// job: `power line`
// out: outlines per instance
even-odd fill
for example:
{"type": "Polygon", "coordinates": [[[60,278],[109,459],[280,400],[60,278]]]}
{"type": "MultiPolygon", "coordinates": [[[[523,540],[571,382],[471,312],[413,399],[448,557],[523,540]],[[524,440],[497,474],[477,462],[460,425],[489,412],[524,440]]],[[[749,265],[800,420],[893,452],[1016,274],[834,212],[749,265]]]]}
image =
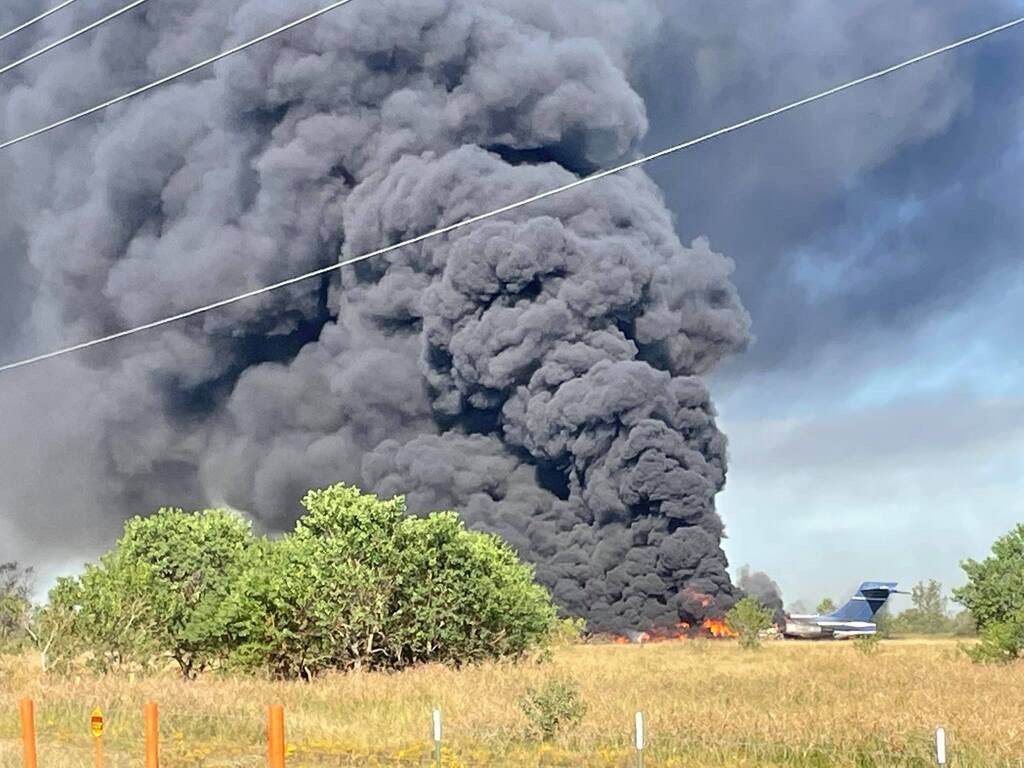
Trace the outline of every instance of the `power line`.
{"type": "Polygon", "coordinates": [[[0,42],[11,36],[35,24],[53,14],[61,10],[77,0],[63,0],[63,2],[9,31],[0,35],[0,42]]]}
{"type": "Polygon", "coordinates": [[[133,2],[82,28],[19,59],[0,68],[0,76],[76,38],[93,30],[109,21],[118,17],[147,1],[148,0],[133,0],[133,2]]]}
{"type": "Polygon", "coordinates": [[[15,138],[0,142],[0,151],[83,118],[178,79],[294,28],[347,4],[353,0],[337,0],[331,4],[239,45],[224,51],[179,71],[87,109],[15,138]]]}
{"type": "Polygon", "coordinates": [[[463,228],[642,165],[829,97],[921,62],[973,43],[1024,23],[1024,16],[1014,20],[928,52],[883,69],[737,123],[733,124],[620,165],[582,178],[521,200],[402,241],[301,275],[122,331],[0,366],[0,374],[117,340],[202,314],[339,270],[344,267],[377,257],[463,228]]]}

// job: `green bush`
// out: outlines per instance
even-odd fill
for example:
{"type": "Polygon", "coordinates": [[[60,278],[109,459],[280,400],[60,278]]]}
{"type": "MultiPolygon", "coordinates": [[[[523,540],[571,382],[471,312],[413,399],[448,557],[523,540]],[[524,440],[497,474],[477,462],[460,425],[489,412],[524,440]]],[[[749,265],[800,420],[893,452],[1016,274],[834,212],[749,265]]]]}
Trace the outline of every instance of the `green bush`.
{"type": "Polygon", "coordinates": [[[736,603],[726,615],[726,623],[738,636],[741,647],[748,649],[757,649],[760,645],[759,634],[773,626],[773,611],[765,607],[753,596],[747,596],[736,603]]]}
{"type": "Polygon", "coordinates": [[[550,638],[556,616],[547,591],[533,581],[533,572],[497,537],[468,531],[454,512],[440,512],[421,518],[407,516],[402,498],[383,501],[345,485],[309,493],[303,503],[307,510],[292,534],[259,548],[222,611],[232,646],[231,661],[244,668],[264,668],[282,677],[307,679],[327,669],[396,669],[426,661],[457,665],[504,657],[521,657],[550,638]]]}
{"type": "Polygon", "coordinates": [[[584,619],[580,618],[565,618],[557,621],[553,629],[551,639],[553,645],[558,646],[565,646],[578,644],[583,642],[586,630],[586,623],[584,619]]]}
{"type": "Polygon", "coordinates": [[[496,658],[518,658],[551,640],[556,615],[548,594],[510,548],[496,537],[467,531],[455,513],[442,511],[420,519],[406,514],[403,498],[382,501],[346,485],[309,493],[303,502],[307,511],[290,534],[277,540],[253,537],[249,524],[231,512],[216,510],[193,513],[165,509],[148,518],[131,520],[116,547],[76,578],[61,579],[31,623],[32,638],[50,668],[66,668],[70,659],[85,658],[98,673],[116,669],[144,671],[175,662],[186,679],[215,668],[268,672],[284,678],[310,678],[325,670],[394,669],[427,661],[456,665],[496,658]]]}
{"type": "Polygon", "coordinates": [[[586,713],[586,706],[581,697],[577,685],[572,679],[563,677],[549,680],[540,688],[531,688],[520,701],[520,706],[528,722],[528,737],[546,741],[565,731],[578,725],[586,713]]]}
{"type": "Polygon", "coordinates": [[[967,650],[973,660],[980,662],[1012,662],[1024,655],[1024,523],[1000,538],[994,543],[991,556],[980,562],[972,560],[965,561],[962,566],[968,577],[968,584],[954,591],[954,598],[969,611],[979,631],[980,643],[967,650]]]}
{"type": "MultiPolygon", "coordinates": [[[[50,596],[50,601],[40,618],[63,624],[65,653],[86,652],[92,667],[101,672],[117,669],[147,670],[173,659],[184,677],[191,678],[224,657],[225,632],[218,616],[221,604],[229,596],[254,539],[249,524],[236,514],[219,509],[192,513],[167,508],[150,517],[130,520],[112,552],[101,558],[98,565],[87,565],[81,577],[61,580],[50,596]],[[79,648],[67,647],[76,642],[79,648]]],[[[40,637],[51,631],[42,625],[40,637]]]]}
{"type": "Polygon", "coordinates": [[[859,635],[852,640],[855,649],[862,654],[868,656],[876,654],[880,648],[880,636],[876,633],[859,635]]]}
{"type": "Polygon", "coordinates": [[[974,661],[980,663],[1007,663],[1015,661],[1024,655],[1024,617],[1016,616],[1004,621],[990,623],[982,629],[979,635],[979,643],[964,648],[968,656],[974,661]]]}
{"type": "Polygon", "coordinates": [[[24,568],[13,562],[0,564],[0,653],[18,653],[23,649],[28,637],[26,631],[32,609],[30,597],[33,577],[32,570],[24,568]]]}

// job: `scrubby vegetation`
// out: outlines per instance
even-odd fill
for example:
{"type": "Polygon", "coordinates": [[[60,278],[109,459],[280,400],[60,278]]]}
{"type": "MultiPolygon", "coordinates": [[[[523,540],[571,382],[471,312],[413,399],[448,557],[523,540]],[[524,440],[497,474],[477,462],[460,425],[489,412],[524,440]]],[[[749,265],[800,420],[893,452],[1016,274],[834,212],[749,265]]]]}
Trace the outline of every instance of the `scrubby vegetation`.
{"type": "Polygon", "coordinates": [[[430,712],[437,705],[444,713],[444,766],[621,768],[635,764],[632,748],[633,712],[645,711],[649,740],[646,764],[654,768],[719,768],[726,766],[793,768],[923,768],[933,764],[933,728],[942,724],[949,735],[950,765],[995,768],[1019,768],[1020,740],[1015,738],[1024,710],[1024,664],[999,667],[972,664],[952,639],[882,640],[878,656],[862,657],[851,643],[765,642],[759,654],[744,653],[733,640],[679,641],[645,645],[577,645],[555,649],[549,665],[490,662],[467,666],[423,665],[397,672],[326,673],[311,684],[245,676],[229,678],[208,674],[186,683],[176,671],[130,680],[126,674],[64,678],[41,675],[29,656],[0,660],[0,768],[20,767],[16,700],[26,694],[36,698],[41,766],[81,766],[93,764],[87,718],[93,706],[101,706],[108,717],[107,754],[109,768],[141,765],[142,705],[149,699],[160,703],[164,761],[167,768],[246,768],[266,764],[266,705],[279,701],[286,707],[290,768],[431,765],[430,712]],[[577,724],[560,729],[546,742],[527,736],[532,722],[520,702],[558,679],[571,679],[586,710],[577,724]]]}
{"type": "Polygon", "coordinates": [[[758,648],[760,644],[760,634],[773,626],[773,614],[772,610],[764,606],[753,596],[747,596],[738,601],[729,611],[726,616],[726,622],[729,627],[738,637],[740,646],[748,650],[758,648]]]}
{"type": "Polygon", "coordinates": [[[154,672],[173,662],[183,677],[191,680],[206,671],[269,673],[278,677],[309,679],[330,670],[395,669],[431,662],[459,665],[500,658],[517,658],[548,642],[555,628],[555,612],[547,592],[533,580],[533,572],[497,537],[467,531],[455,513],[442,511],[420,519],[406,514],[403,498],[383,501],[343,485],[309,493],[303,502],[306,510],[291,533],[279,539],[259,538],[239,515],[221,509],[191,513],[170,509],[130,521],[114,549],[77,577],[59,580],[44,607],[32,615],[22,574],[11,565],[5,572],[13,583],[0,607],[0,637],[9,651],[19,650],[27,637],[34,640],[48,670],[67,670],[82,663],[97,672],[154,672]]]}
{"type": "Polygon", "coordinates": [[[1024,653],[1024,524],[1020,524],[994,543],[991,556],[982,561],[969,560],[961,564],[968,576],[968,584],[954,592],[955,598],[969,609],[980,631],[981,642],[970,650],[973,659],[983,662],[1009,662],[1019,659],[1024,653]]]}
{"type": "Polygon", "coordinates": [[[966,610],[951,618],[939,583],[914,586],[911,608],[887,619],[888,629],[917,635],[961,633],[979,626],[981,641],[859,639],[851,643],[768,642],[761,654],[742,654],[742,647],[758,647],[773,614],[752,596],[737,602],[725,619],[740,640],[683,639],[650,645],[588,645],[582,621],[557,618],[548,595],[510,548],[495,537],[467,531],[453,512],[410,517],[401,498],[384,501],[342,485],[307,494],[304,514],[290,534],[274,539],[259,536],[234,512],[164,510],[149,518],[131,520],[114,548],[76,577],[60,580],[43,606],[32,606],[33,573],[14,564],[0,566],[0,766],[18,764],[16,699],[29,694],[38,704],[41,752],[50,764],[85,764],[91,745],[84,723],[92,706],[108,711],[108,765],[133,765],[139,751],[142,702],[156,699],[163,709],[165,764],[233,768],[260,762],[265,704],[281,700],[289,714],[290,766],[416,765],[429,759],[429,709],[439,705],[445,713],[446,758],[451,764],[620,766],[629,760],[632,713],[641,708],[648,714],[650,764],[699,768],[726,765],[876,767],[927,765],[934,724],[946,726],[958,765],[1017,766],[1013,732],[1024,708],[1024,664],[993,669],[968,660],[1009,662],[1024,656],[1024,525],[996,541],[991,558],[963,563],[969,582],[953,594],[966,610]],[[544,663],[513,664],[527,656],[544,663]]]}
{"type": "Polygon", "coordinates": [[[586,712],[586,705],[583,701],[577,683],[570,677],[557,677],[546,681],[543,685],[529,689],[520,700],[520,706],[527,720],[526,737],[547,741],[578,726],[586,712]]]}

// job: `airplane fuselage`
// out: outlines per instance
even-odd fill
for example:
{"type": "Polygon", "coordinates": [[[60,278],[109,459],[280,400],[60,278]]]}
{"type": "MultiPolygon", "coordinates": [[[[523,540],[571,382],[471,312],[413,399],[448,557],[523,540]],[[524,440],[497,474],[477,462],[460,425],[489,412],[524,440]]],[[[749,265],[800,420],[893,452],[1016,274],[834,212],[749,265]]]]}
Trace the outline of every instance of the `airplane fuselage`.
{"type": "Polygon", "coordinates": [[[826,616],[808,615],[792,615],[786,617],[785,626],[782,633],[784,637],[799,639],[849,639],[858,636],[876,634],[878,625],[870,621],[843,620],[831,618],[826,616]]]}

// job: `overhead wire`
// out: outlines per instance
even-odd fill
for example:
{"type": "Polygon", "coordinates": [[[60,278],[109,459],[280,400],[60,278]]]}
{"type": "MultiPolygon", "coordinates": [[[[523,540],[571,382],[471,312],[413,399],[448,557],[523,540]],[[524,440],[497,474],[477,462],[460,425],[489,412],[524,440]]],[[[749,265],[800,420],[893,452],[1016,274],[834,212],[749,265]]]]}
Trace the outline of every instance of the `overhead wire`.
{"type": "Polygon", "coordinates": [[[171,74],[57,121],[14,138],[0,142],[0,151],[111,107],[132,98],[179,79],[303,24],[347,4],[353,0],[337,0],[328,5],[266,33],[171,74]]]}
{"type": "Polygon", "coordinates": [[[345,267],[435,238],[634,168],[805,106],[951,51],[974,43],[1024,23],[1023,16],[920,55],[752,117],[611,168],[587,176],[523,199],[433,230],[429,232],[281,281],[134,327],[0,366],[0,374],[94,347],[193,317],[339,270],[345,267]]]}
{"type": "Polygon", "coordinates": [[[127,5],[90,24],[55,41],[23,57],[0,68],[0,76],[14,69],[43,55],[48,52],[77,38],[130,11],[148,0],[134,0],[127,5]]]}
{"type": "Polygon", "coordinates": [[[10,30],[0,35],[0,42],[21,31],[30,27],[77,1],[78,0],[63,0],[63,2],[10,30]]]}

